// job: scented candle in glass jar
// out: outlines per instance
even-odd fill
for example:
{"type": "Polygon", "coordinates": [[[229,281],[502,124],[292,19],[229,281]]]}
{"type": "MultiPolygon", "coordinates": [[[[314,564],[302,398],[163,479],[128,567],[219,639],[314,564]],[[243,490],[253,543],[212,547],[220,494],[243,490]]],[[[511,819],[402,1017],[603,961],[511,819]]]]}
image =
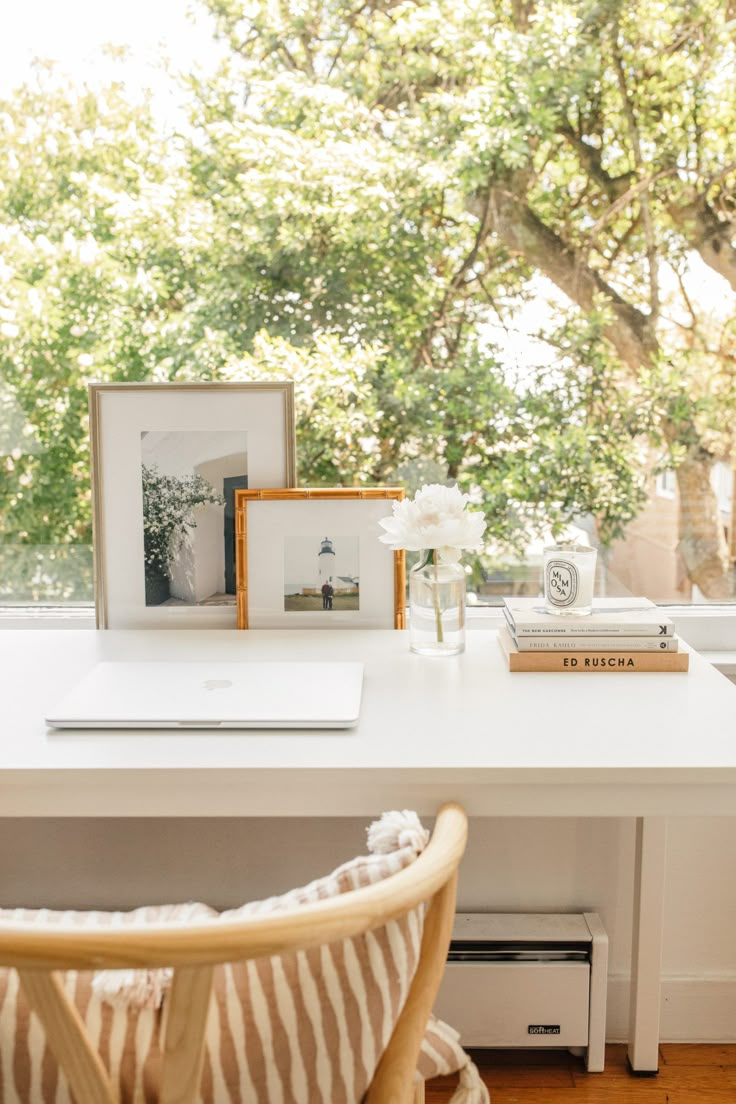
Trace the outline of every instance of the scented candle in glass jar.
{"type": "Polygon", "coordinates": [[[545,607],[548,612],[557,615],[589,615],[592,611],[595,573],[597,553],[595,549],[584,545],[563,542],[545,547],[543,554],[543,584],[545,607]]]}

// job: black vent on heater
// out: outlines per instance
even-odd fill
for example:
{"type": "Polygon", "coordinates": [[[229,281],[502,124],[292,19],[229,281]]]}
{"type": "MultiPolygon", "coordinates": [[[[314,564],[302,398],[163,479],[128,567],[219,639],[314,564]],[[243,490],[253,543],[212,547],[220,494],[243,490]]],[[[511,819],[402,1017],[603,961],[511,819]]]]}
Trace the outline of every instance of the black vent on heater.
{"type": "Polygon", "coordinates": [[[577,961],[586,962],[590,960],[590,944],[577,942],[556,942],[552,944],[546,942],[510,941],[501,943],[482,940],[455,940],[450,943],[447,962],[572,962],[577,961]]]}

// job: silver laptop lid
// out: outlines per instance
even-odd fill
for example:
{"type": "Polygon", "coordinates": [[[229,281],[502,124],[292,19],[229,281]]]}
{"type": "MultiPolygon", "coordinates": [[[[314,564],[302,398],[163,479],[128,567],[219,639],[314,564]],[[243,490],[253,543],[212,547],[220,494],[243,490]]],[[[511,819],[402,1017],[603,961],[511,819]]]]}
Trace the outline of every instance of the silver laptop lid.
{"type": "Polygon", "coordinates": [[[358,722],[362,690],[363,664],[352,662],[211,662],[103,662],[94,667],[46,716],[46,724],[59,728],[305,728],[348,728],[358,722]]]}

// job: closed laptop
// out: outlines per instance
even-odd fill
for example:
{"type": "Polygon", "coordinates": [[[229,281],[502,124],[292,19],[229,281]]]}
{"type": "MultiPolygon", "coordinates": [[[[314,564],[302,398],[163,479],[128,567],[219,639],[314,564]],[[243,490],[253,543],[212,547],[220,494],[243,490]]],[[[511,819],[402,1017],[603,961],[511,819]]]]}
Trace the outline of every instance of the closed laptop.
{"type": "Polygon", "coordinates": [[[103,662],[94,667],[46,716],[47,725],[58,728],[123,729],[193,728],[270,729],[350,728],[358,722],[362,692],[363,664],[354,662],[214,662],[103,662]]]}

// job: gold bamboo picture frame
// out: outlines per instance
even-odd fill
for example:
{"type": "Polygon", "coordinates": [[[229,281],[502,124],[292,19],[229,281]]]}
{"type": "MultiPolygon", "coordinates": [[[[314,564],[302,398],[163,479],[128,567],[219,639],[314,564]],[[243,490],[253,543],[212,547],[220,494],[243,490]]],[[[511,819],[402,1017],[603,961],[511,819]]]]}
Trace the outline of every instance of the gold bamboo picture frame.
{"type": "Polygon", "coordinates": [[[92,383],[89,388],[96,616],[98,628],[237,628],[234,558],[234,487],[295,487],[297,479],[293,381],[218,382],[92,383]]]}
{"type": "Polygon", "coordinates": [[[393,502],[403,500],[404,489],[395,487],[315,488],[244,489],[235,491],[236,590],[237,628],[406,628],[405,551],[393,551],[379,541],[379,520],[391,513],[393,502]]]}

